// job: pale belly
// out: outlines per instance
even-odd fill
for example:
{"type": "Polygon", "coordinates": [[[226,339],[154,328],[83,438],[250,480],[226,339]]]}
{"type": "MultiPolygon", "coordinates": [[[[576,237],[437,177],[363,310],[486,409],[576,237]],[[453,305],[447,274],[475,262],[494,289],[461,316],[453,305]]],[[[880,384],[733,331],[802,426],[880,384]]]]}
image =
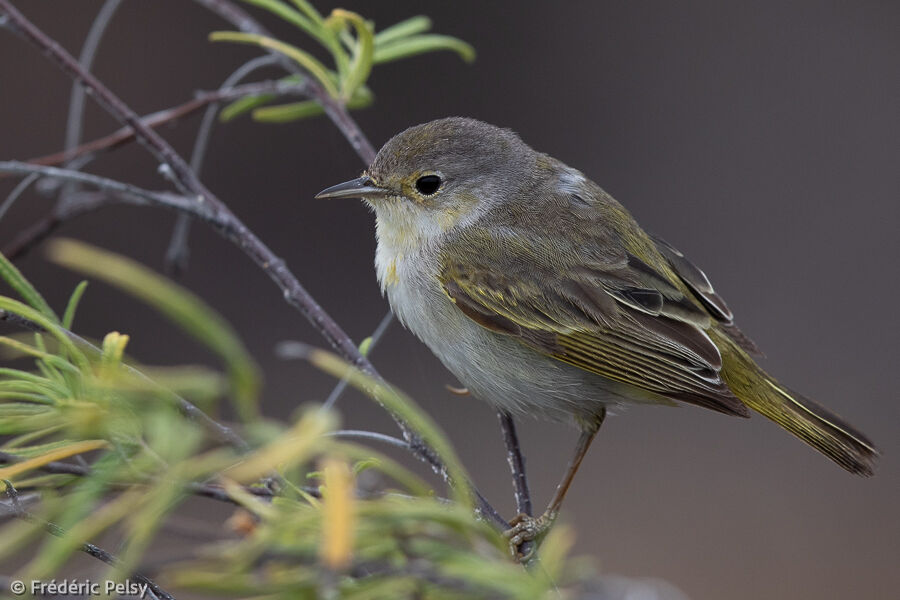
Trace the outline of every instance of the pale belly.
{"type": "Polygon", "coordinates": [[[400,269],[386,287],[387,296],[398,319],[432,350],[450,372],[476,397],[511,413],[559,420],[593,420],[605,408],[615,408],[624,403],[654,401],[634,389],[543,355],[519,342],[515,338],[493,332],[478,325],[463,314],[443,291],[434,276],[414,277],[400,269]]]}

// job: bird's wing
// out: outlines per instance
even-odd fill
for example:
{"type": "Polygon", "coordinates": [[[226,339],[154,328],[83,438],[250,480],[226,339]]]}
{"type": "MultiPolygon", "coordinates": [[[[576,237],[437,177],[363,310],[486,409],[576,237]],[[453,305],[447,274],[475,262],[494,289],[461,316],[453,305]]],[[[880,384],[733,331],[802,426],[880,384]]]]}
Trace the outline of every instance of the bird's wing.
{"type": "Polygon", "coordinates": [[[613,259],[582,259],[562,265],[552,262],[560,253],[506,242],[489,234],[462,237],[449,243],[442,254],[440,279],[446,293],[466,316],[487,329],[512,337],[546,355],[585,370],[666,398],[689,402],[729,414],[748,416],[747,409],[730,391],[719,375],[723,361],[718,349],[704,330],[713,323],[707,310],[656,269],[629,253],[613,259]]]}
{"type": "Polygon", "coordinates": [[[658,237],[652,236],[653,241],[660,252],[666,259],[671,268],[709,312],[713,316],[719,321],[721,329],[743,349],[753,354],[761,356],[762,352],[752,340],[748,337],[734,324],[733,315],[723,299],[714,289],[707,275],[684,256],[684,254],[665,241],[658,237]]]}

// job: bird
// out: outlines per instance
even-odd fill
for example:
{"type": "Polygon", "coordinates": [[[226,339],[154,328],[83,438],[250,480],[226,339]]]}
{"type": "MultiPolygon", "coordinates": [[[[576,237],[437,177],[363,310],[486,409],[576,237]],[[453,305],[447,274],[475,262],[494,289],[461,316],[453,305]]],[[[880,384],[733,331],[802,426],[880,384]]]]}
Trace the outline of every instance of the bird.
{"type": "Polygon", "coordinates": [[[740,418],[760,413],[855,475],[872,476],[879,451],[867,437],[830,410],[779,383],[754,361],[760,350],[735,324],[733,315],[704,272],[671,244],[644,231],[622,204],[579,171],[527,145],[514,131],[469,118],[449,117],[411,127],[391,138],[360,177],[325,189],[315,198],[361,198],[375,213],[377,247],[374,259],[378,281],[400,323],[421,340],[474,396],[511,415],[575,423],[580,432],[573,455],[544,513],[538,518],[518,514],[507,534],[513,545],[537,538],[552,525],[581,463],[608,412],[636,403],[691,404],[740,418]]]}

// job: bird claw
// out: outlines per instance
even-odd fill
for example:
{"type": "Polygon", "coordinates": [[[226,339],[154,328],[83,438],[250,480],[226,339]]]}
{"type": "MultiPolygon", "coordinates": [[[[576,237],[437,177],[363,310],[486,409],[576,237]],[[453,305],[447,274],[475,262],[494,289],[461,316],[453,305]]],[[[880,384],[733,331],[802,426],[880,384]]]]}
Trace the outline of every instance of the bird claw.
{"type": "Polygon", "coordinates": [[[556,517],[555,513],[547,512],[537,518],[524,514],[519,514],[510,521],[510,528],[503,533],[508,542],[511,554],[526,562],[534,552],[534,546],[524,555],[520,550],[521,546],[528,542],[535,542],[546,534],[552,526],[556,517]]]}

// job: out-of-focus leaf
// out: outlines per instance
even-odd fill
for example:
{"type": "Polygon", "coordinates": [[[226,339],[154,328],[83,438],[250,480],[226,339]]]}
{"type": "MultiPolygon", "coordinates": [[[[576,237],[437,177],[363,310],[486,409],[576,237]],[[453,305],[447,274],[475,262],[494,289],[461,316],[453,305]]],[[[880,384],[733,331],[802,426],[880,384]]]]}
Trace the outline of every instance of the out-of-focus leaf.
{"type": "Polygon", "coordinates": [[[327,567],[334,570],[342,569],[350,562],[351,558],[356,517],[354,476],[346,462],[329,457],[323,467],[323,499],[321,504],[322,516],[322,538],[320,548],[320,557],[327,567]]]}
{"type": "Polygon", "coordinates": [[[225,476],[241,483],[249,483],[287,465],[300,463],[308,459],[314,451],[321,451],[328,439],[324,436],[334,425],[333,418],[327,413],[320,411],[309,411],[286,433],[252,455],[224,472],[225,476]]]}
{"type": "Polygon", "coordinates": [[[125,348],[129,340],[129,336],[121,334],[117,332],[110,332],[104,338],[101,349],[101,361],[105,364],[112,366],[117,366],[121,364],[125,348]]]}
{"type": "Polygon", "coordinates": [[[455,52],[466,62],[474,61],[476,54],[474,48],[469,44],[455,37],[435,34],[423,34],[399,39],[393,42],[377,46],[375,50],[373,60],[375,64],[388,62],[420,54],[442,50],[447,50],[455,52]]]}
{"type": "Polygon", "coordinates": [[[454,485],[452,491],[458,501],[471,508],[473,499],[468,476],[461,462],[445,436],[435,422],[404,393],[384,382],[369,376],[332,353],[317,349],[309,349],[306,358],[315,366],[337,378],[346,378],[350,384],[374,399],[409,425],[442,460],[454,485]]]}
{"type": "Polygon", "coordinates": [[[413,35],[423,33],[431,28],[433,22],[426,16],[418,15],[397,23],[375,34],[374,40],[376,47],[413,35]]]}
{"type": "Polygon", "coordinates": [[[0,255],[0,275],[27,303],[30,306],[55,323],[59,324],[59,319],[44,299],[25,277],[21,273],[1,252],[0,255]]]}
{"type": "Polygon", "coordinates": [[[70,297],[66,307],[62,321],[62,327],[66,329],[71,330],[77,308],[79,303],[88,284],[86,280],[78,284],[70,297]]]}
{"type": "Polygon", "coordinates": [[[368,467],[376,469],[389,478],[393,480],[409,493],[418,496],[428,496],[433,493],[432,489],[424,480],[392,458],[369,447],[343,441],[339,451],[353,460],[368,461],[368,467]]]}
{"type": "Polygon", "coordinates": [[[51,462],[57,461],[80,454],[108,447],[109,443],[105,440],[92,440],[88,441],[75,442],[63,447],[50,451],[43,455],[20,462],[6,467],[0,468],[0,480],[6,479],[13,480],[19,475],[39,468],[51,462]]]}
{"type": "MultiPolygon", "coordinates": [[[[3,451],[21,458],[33,458],[41,456],[51,451],[70,446],[74,440],[60,440],[60,441],[43,444],[27,446],[11,447],[8,445],[1,446],[3,451]]],[[[58,429],[54,427],[54,432],[58,429]]]]}
{"type": "MultiPolygon", "coordinates": [[[[41,327],[61,344],[69,354],[74,362],[82,369],[87,369],[89,365],[88,360],[72,341],[67,333],[59,327],[57,317],[49,317],[38,310],[8,297],[0,296],[0,309],[16,314],[33,322],[41,327]]],[[[42,354],[55,358],[60,358],[43,352],[42,354]]],[[[6,338],[5,343],[11,342],[10,338],[6,338]]]]}
{"type": "Polygon", "coordinates": [[[196,339],[204,344],[223,359],[229,371],[239,408],[244,418],[251,418],[255,412],[255,402],[260,384],[258,368],[233,329],[222,317],[195,295],[134,261],[74,240],[56,239],[48,246],[48,256],[56,263],[100,279],[125,291],[151,305],[196,339]]]}

